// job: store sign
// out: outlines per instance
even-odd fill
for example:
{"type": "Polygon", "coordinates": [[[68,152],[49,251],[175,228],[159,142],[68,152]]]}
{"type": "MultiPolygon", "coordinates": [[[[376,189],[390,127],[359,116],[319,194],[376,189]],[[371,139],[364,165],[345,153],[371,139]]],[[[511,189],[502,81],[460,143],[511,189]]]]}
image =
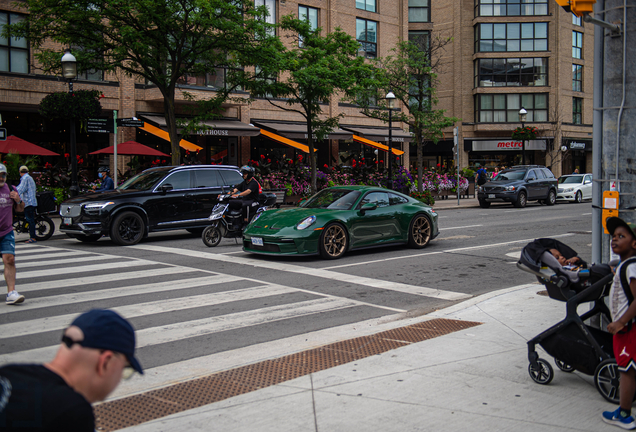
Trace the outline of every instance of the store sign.
{"type": "Polygon", "coordinates": [[[586,144],[582,142],[570,142],[570,149],[580,150],[584,150],[586,148],[586,144]]]}
{"type": "Polygon", "coordinates": [[[229,132],[228,130],[220,129],[208,129],[201,133],[198,134],[203,135],[223,136],[229,136],[229,132]]]}
{"type": "MultiPolygon", "coordinates": [[[[523,149],[524,145],[522,141],[510,140],[487,140],[483,141],[472,141],[472,151],[520,151],[523,149]]],[[[546,143],[542,140],[529,140],[525,142],[525,150],[546,150],[546,143]]]]}
{"type": "MultiPolygon", "coordinates": [[[[393,137],[392,135],[391,140],[391,142],[404,142],[404,138],[400,137],[393,137]]],[[[389,140],[388,136],[383,140],[386,142],[390,141],[389,140]]]]}

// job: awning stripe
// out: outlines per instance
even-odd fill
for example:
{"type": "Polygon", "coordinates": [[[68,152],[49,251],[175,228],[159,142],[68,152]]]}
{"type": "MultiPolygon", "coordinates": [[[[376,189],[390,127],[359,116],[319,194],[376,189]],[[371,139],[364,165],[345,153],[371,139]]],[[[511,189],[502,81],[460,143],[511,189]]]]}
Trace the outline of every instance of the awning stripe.
{"type": "MultiPolygon", "coordinates": [[[[305,153],[309,153],[309,146],[305,145],[284,137],[265,130],[261,128],[261,134],[273,140],[305,152],[305,153]]],[[[316,151],[316,149],[313,150],[316,151]]]]}
{"type": "MultiPolygon", "coordinates": [[[[169,142],[170,142],[170,138],[168,132],[165,131],[152,125],[147,122],[145,122],[143,127],[138,128],[161,138],[169,142]]],[[[197,151],[202,150],[202,147],[196,145],[188,141],[182,139],[179,143],[180,147],[181,147],[187,150],[196,152],[197,151]]]]}
{"type": "MultiPolygon", "coordinates": [[[[388,152],[389,148],[389,147],[377,142],[369,140],[365,138],[355,135],[353,135],[353,140],[362,143],[382,150],[388,152]]],[[[405,152],[398,149],[392,148],[392,153],[395,155],[401,155],[405,152]]]]}

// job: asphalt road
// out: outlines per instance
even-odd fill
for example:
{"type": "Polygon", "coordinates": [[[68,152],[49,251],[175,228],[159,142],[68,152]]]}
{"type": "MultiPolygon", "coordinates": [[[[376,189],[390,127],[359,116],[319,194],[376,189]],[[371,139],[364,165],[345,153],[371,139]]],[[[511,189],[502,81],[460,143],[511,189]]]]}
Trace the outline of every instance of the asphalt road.
{"type": "Polygon", "coordinates": [[[216,248],[207,248],[200,239],[182,231],[154,234],[135,247],[114,246],[108,238],[89,244],[59,236],[36,245],[18,245],[16,260],[18,267],[18,290],[28,298],[22,306],[3,306],[0,313],[0,364],[18,361],[45,361],[54,354],[62,330],[76,314],[93,307],[114,308],[130,319],[138,332],[140,361],[151,373],[118,391],[123,394],[206,373],[255,359],[301,349],[302,345],[326,343],[338,339],[353,326],[375,320],[419,315],[477,295],[535,281],[533,276],[518,270],[515,266],[519,252],[525,244],[537,237],[556,237],[576,250],[585,261],[591,258],[591,204],[561,204],[551,207],[531,203],[524,209],[494,204],[488,209],[473,208],[438,210],[441,234],[426,249],[416,250],[405,247],[385,247],[349,253],[338,261],[325,261],[315,257],[265,257],[246,254],[235,241],[226,239],[216,248]]]}

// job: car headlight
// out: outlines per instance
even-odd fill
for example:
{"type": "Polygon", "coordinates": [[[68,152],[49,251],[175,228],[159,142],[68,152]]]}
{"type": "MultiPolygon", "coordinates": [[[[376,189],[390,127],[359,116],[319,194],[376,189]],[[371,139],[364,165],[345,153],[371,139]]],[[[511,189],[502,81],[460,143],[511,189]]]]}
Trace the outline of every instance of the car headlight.
{"type": "Polygon", "coordinates": [[[254,223],[257,219],[258,220],[263,213],[264,212],[259,212],[261,213],[257,213],[251,221],[250,223],[254,223]]]}
{"type": "Polygon", "coordinates": [[[566,188],[562,191],[565,193],[573,192],[574,190],[574,188],[570,187],[572,188],[566,188]]]}
{"type": "Polygon", "coordinates": [[[106,207],[106,206],[114,204],[114,202],[89,202],[84,205],[85,210],[100,210],[106,207]]]}
{"type": "Polygon", "coordinates": [[[507,186],[503,188],[505,189],[503,190],[508,191],[514,191],[516,190],[515,186],[507,186]]]}
{"type": "Polygon", "coordinates": [[[296,226],[297,229],[302,230],[307,228],[314,224],[316,220],[316,217],[312,215],[312,216],[306,218],[302,221],[296,226]]]}
{"type": "Polygon", "coordinates": [[[478,186],[478,192],[483,192],[483,190],[482,186],[478,186]]]}

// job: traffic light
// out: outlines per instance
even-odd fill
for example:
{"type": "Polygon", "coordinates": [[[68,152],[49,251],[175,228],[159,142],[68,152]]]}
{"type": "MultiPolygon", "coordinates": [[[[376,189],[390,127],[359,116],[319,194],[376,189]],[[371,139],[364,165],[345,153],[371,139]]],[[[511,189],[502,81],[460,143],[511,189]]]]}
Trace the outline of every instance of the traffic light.
{"type": "Polygon", "coordinates": [[[593,7],[597,0],[555,0],[561,7],[568,12],[570,12],[579,17],[581,17],[585,14],[592,13],[593,11],[593,7]]]}

